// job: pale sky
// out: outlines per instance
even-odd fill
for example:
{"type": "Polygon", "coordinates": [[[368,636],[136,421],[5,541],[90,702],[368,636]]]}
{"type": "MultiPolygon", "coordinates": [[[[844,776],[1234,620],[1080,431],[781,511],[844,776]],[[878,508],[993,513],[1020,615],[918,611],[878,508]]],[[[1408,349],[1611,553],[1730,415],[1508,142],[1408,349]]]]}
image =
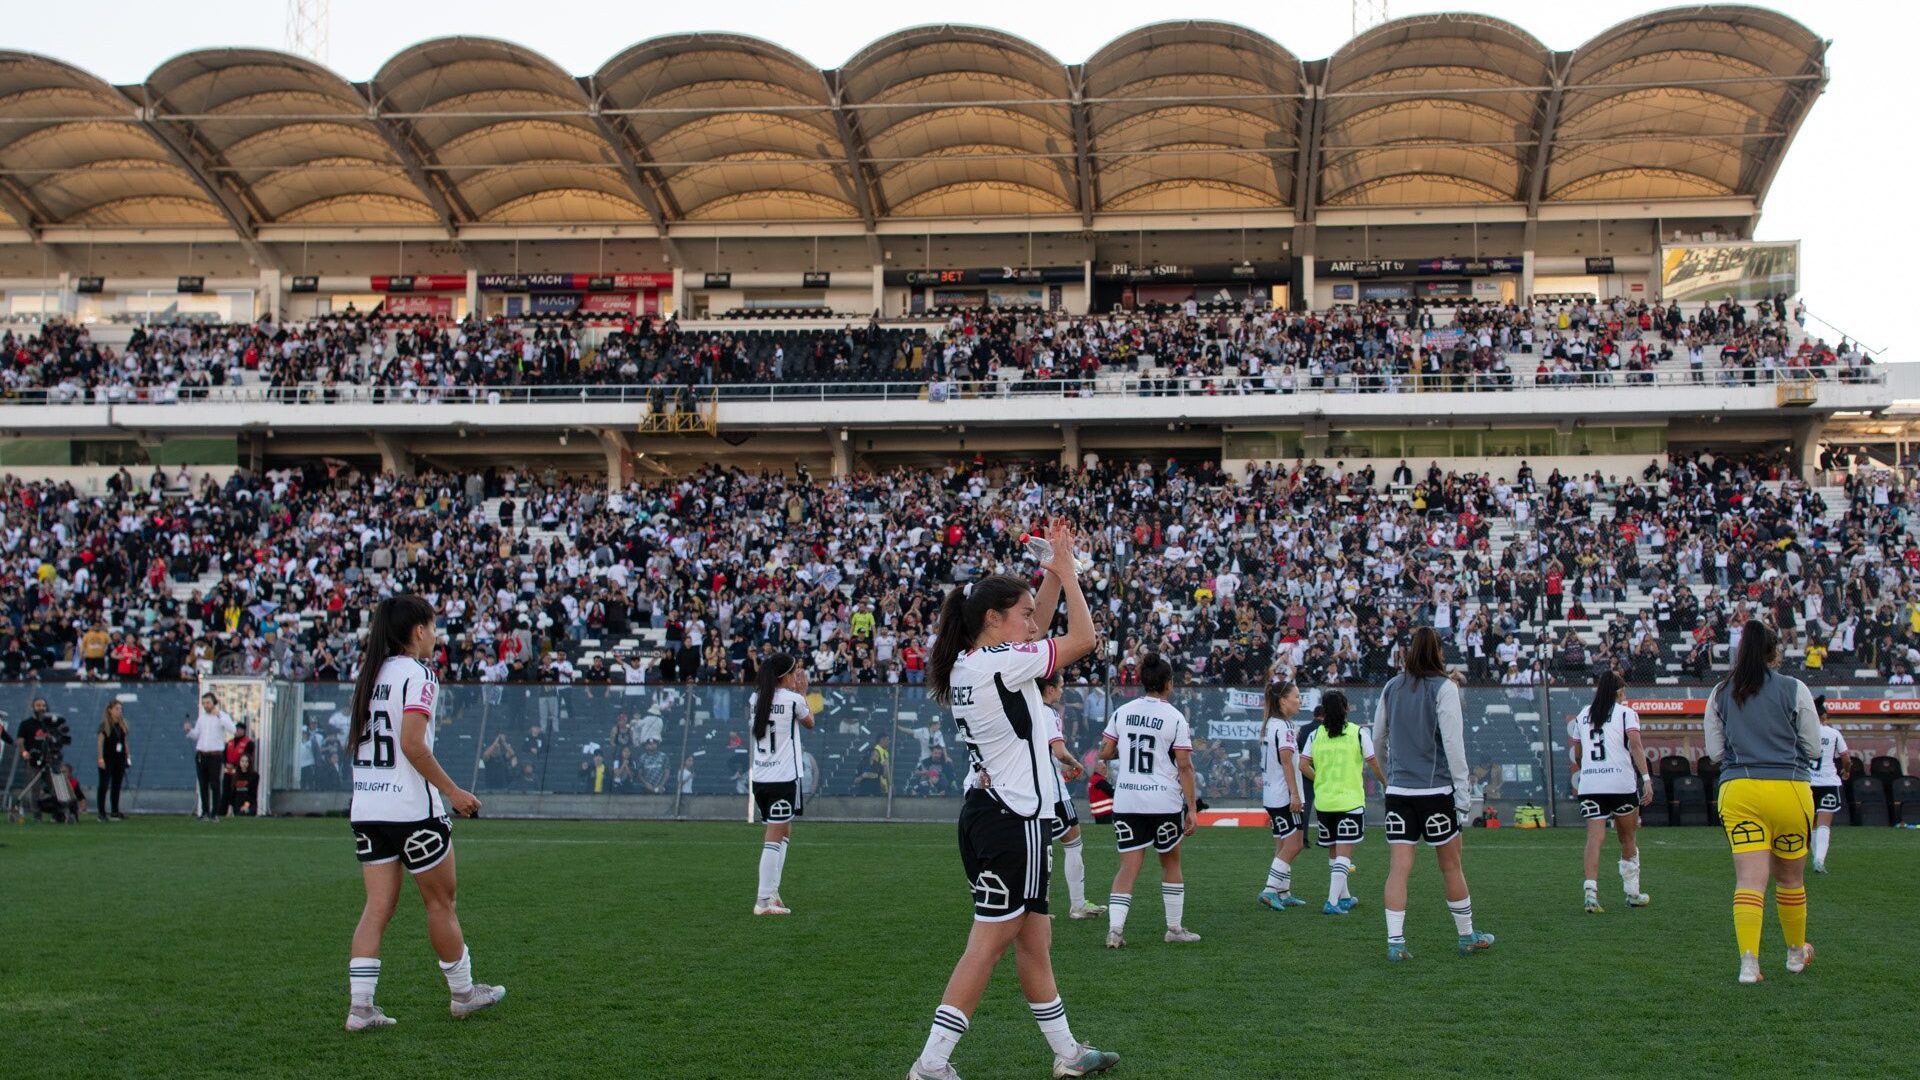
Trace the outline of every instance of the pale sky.
{"type": "MultiPolygon", "coordinates": [[[[1772,5],[1830,41],[1831,83],[1801,129],[1766,199],[1758,239],[1802,241],[1802,290],[1811,311],[1890,359],[1917,359],[1920,351],[1898,336],[1917,279],[1906,263],[1920,259],[1920,235],[1910,210],[1897,210],[1897,187],[1920,175],[1920,154],[1909,128],[1920,100],[1911,43],[1920,32],[1920,17],[1909,4],[1866,0],[1786,0],[1772,5]]],[[[452,6],[373,0],[332,0],[328,63],[348,80],[366,80],[395,52],[423,39],[464,34],[505,38],[539,51],[573,74],[587,74],[635,42],[671,32],[716,31],[747,33],[775,41],[823,67],[836,67],[875,38],[923,20],[912,6],[872,3],[808,4],[754,0],[666,7],[608,0],[573,0],[551,5],[475,0],[452,6]]],[[[189,6],[120,0],[97,0],[84,11],[64,8],[62,17],[8,20],[6,47],[57,56],[118,84],[135,83],[175,54],[215,46],[285,47],[285,3],[280,0],[202,0],[189,6]]],[[[1174,17],[1233,21],[1265,33],[1305,60],[1328,57],[1352,35],[1349,3],[1279,5],[1103,0],[1099,2],[969,9],[967,17],[1032,40],[1066,63],[1082,62],[1101,45],[1137,26],[1174,17]]],[[[1390,0],[1392,16],[1451,10],[1475,11],[1514,22],[1553,49],[1571,49],[1611,26],[1661,5],[1598,0],[1575,3],[1484,0],[1471,4],[1420,4],[1390,0]]]]}

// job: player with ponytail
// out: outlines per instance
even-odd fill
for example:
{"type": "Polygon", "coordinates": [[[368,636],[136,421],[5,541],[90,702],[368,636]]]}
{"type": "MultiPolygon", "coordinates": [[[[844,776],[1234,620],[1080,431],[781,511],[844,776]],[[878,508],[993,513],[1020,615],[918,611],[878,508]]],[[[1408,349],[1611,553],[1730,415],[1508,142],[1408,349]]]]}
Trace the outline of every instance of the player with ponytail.
{"type": "Polygon", "coordinates": [[[1350,723],[1348,699],[1340,691],[1327,691],[1321,698],[1322,721],[1299,754],[1302,775],[1315,783],[1314,806],[1319,844],[1329,849],[1330,887],[1323,914],[1346,915],[1358,902],[1349,889],[1349,878],[1354,868],[1351,857],[1354,847],[1364,839],[1364,769],[1369,766],[1384,784],[1384,776],[1375,755],[1373,736],[1366,728],[1350,723]]]}
{"type": "Polygon", "coordinates": [[[470,958],[455,910],[456,875],[447,808],[466,816],[477,816],[481,801],[454,783],[433,755],[437,680],[425,663],[436,650],[435,607],[417,595],[403,594],[381,601],[374,611],[352,699],[348,745],[352,756],[352,795],[349,815],[366,892],[365,908],[353,935],[350,965],[350,1009],[345,1026],[352,1033],[395,1024],[374,1002],[381,940],[397,905],[405,869],[412,876],[424,901],[430,940],[451,993],[450,1011],[458,1019],[498,1003],[507,991],[472,980],[470,958]]]}
{"type": "Polygon", "coordinates": [[[1291,722],[1301,706],[1299,689],[1289,678],[1270,682],[1265,692],[1261,733],[1263,776],[1263,803],[1270,820],[1275,846],[1265,885],[1258,898],[1260,905],[1275,911],[1306,904],[1291,893],[1291,864],[1303,849],[1305,836],[1302,821],[1303,799],[1295,778],[1296,734],[1291,722]]]}
{"type": "Polygon", "coordinates": [[[788,653],[776,653],[766,658],[758,667],[755,691],[750,700],[752,751],[750,779],[753,801],[765,826],[754,915],[790,915],[779,893],[793,819],[802,813],[805,778],[799,728],[813,728],[815,720],[806,698],[808,682],[804,668],[788,653]]]}
{"type": "Polygon", "coordinates": [[[1611,669],[1598,676],[1592,701],[1568,725],[1571,761],[1581,814],[1587,824],[1583,885],[1584,911],[1601,914],[1597,878],[1600,853],[1611,817],[1620,845],[1619,870],[1628,907],[1642,907],[1651,901],[1640,889],[1640,863],[1636,837],[1639,821],[1639,807],[1652,801],[1651,775],[1645,771],[1638,713],[1618,700],[1624,681],[1611,669]]]}

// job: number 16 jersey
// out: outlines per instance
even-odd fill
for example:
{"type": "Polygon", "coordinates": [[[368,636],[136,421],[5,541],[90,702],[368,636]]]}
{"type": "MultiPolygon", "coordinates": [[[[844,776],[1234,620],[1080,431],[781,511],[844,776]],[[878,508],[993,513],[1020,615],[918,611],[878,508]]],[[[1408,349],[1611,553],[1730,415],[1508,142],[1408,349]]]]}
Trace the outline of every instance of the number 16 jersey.
{"type": "Polygon", "coordinates": [[[1184,714],[1165,700],[1146,697],[1124,704],[1111,715],[1102,737],[1116,741],[1119,756],[1112,763],[1115,814],[1180,814],[1186,805],[1172,751],[1191,751],[1191,732],[1184,714]]]}
{"type": "Polygon", "coordinates": [[[404,713],[424,713],[426,746],[431,752],[434,741],[434,710],[437,694],[437,679],[425,666],[410,657],[398,656],[387,659],[380,669],[371,696],[364,738],[351,749],[353,787],[350,816],[352,822],[415,822],[447,815],[440,796],[399,749],[401,727],[404,713]]]}

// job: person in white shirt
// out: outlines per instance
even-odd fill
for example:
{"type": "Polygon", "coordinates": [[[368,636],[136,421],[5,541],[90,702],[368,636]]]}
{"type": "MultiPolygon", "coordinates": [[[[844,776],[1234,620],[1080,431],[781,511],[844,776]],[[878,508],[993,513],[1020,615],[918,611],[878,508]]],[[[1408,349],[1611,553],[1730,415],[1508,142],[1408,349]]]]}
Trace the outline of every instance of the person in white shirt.
{"type": "Polygon", "coordinates": [[[788,653],[774,653],[758,668],[755,693],[750,697],[752,752],[750,779],[753,799],[765,829],[754,915],[790,915],[778,893],[793,819],[802,813],[803,799],[801,788],[803,754],[799,729],[814,727],[815,719],[806,699],[808,681],[805,669],[788,653]]]}
{"type": "Polygon", "coordinates": [[[1585,911],[1602,914],[1597,881],[1599,858],[1610,818],[1619,839],[1621,853],[1619,868],[1628,907],[1644,907],[1651,901],[1640,889],[1640,862],[1636,839],[1639,822],[1639,807],[1652,803],[1652,776],[1645,769],[1638,713],[1618,700],[1624,682],[1617,673],[1608,670],[1598,678],[1592,702],[1568,723],[1570,758],[1581,815],[1587,821],[1583,889],[1585,911]]]}
{"type": "Polygon", "coordinates": [[[1830,845],[1831,827],[1835,815],[1842,807],[1842,788],[1849,776],[1851,765],[1848,746],[1841,732],[1827,722],[1826,699],[1824,695],[1814,697],[1815,708],[1820,720],[1820,758],[1812,774],[1811,785],[1815,808],[1815,826],[1812,855],[1814,872],[1824,874],[1826,857],[1830,845]]]}
{"type": "Polygon", "coordinates": [[[1144,696],[1116,709],[1103,732],[1098,758],[1111,763],[1114,790],[1114,830],[1120,859],[1108,905],[1109,922],[1108,949],[1124,948],[1124,926],[1131,907],[1131,890],[1150,845],[1160,857],[1167,943],[1189,943],[1201,938],[1184,927],[1184,883],[1178,850],[1183,839],[1194,831],[1197,813],[1195,775],[1191,760],[1191,731],[1185,716],[1167,700],[1173,686],[1172,664],[1157,654],[1149,654],[1140,662],[1139,677],[1144,696]]]}
{"type": "Polygon", "coordinates": [[[1261,734],[1263,777],[1263,801],[1275,841],[1274,856],[1267,874],[1266,884],[1258,898],[1260,905],[1275,911],[1306,904],[1291,893],[1291,864],[1304,847],[1302,788],[1295,775],[1296,732],[1291,721],[1300,708],[1300,693],[1293,681],[1282,679],[1269,683],[1265,695],[1261,734]]]}
{"type": "Polygon", "coordinates": [[[1053,976],[1050,953],[1052,921],[1048,916],[1049,830],[1054,808],[1042,781],[1050,768],[1038,681],[1091,653],[1096,641],[1091,615],[1077,577],[1075,532],[1063,521],[1050,530],[1051,557],[1044,568],[1058,580],[1066,602],[1068,629],[1064,636],[1041,639],[1034,594],[1023,579],[997,573],[949,590],[940,607],[935,642],[927,666],[927,684],[932,698],[950,709],[980,784],[965,795],[959,826],[961,859],[974,900],[974,919],[966,948],[947,984],[924,1047],[908,1072],[908,1080],[959,1080],[950,1059],[986,989],[998,961],[1015,942],[1020,981],[1032,1013],[1053,1052],[1055,1076],[1079,1076],[1111,1069],[1119,1057],[1075,1041],[1053,976]]]}
{"type": "Polygon", "coordinates": [[[349,815],[366,891],[365,906],[353,936],[349,967],[350,1009],[345,1026],[352,1033],[395,1024],[375,1003],[381,941],[398,903],[405,869],[419,888],[428,923],[428,935],[449,988],[452,1016],[462,1018],[500,1002],[506,988],[473,981],[469,954],[455,909],[456,879],[448,809],[471,818],[479,812],[481,801],[454,783],[433,755],[437,680],[424,663],[436,650],[435,605],[415,594],[400,594],[382,601],[375,608],[353,694],[347,743],[352,758],[352,798],[349,815]]]}
{"type": "Polygon", "coordinates": [[[198,800],[196,818],[202,820],[217,821],[222,785],[226,745],[236,732],[236,725],[212,692],[202,694],[199,714],[195,721],[184,725],[185,733],[194,740],[198,800]]]}

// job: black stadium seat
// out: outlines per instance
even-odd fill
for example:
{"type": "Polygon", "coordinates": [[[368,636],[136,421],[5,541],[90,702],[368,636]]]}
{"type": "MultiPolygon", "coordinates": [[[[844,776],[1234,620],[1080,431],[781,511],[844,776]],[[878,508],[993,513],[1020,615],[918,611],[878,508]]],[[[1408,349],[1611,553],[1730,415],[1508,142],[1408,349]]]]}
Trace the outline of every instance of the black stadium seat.
{"type": "Polygon", "coordinates": [[[1670,804],[1670,816],[1675,824],[1689,824],[1688,817],[1691,812],[1698,812],[1700,824],[1711,824],[1713,820],[1713,810],[1711,804],[1711,796],[1701,778],[1692,774],[1672,778],[1671,787],[1673,794],[1670,804]]]}
{"type": "Polygon", "coordinates": [[[1889,812],[1890,821],[1895,824],[1908,824],[1910,819],[1920,818],[1920,777],[1902,775],[1895,780],[1891,788],[1891,804],[1889,812]]]}
{"type": "Polygon", "coordinates": [[[1852,805],[1851,822],[1856,825],[1874,825],[1891,823],[1887,789],[1877,777],[1856,774],[1848,786],[1852,805]]]}

